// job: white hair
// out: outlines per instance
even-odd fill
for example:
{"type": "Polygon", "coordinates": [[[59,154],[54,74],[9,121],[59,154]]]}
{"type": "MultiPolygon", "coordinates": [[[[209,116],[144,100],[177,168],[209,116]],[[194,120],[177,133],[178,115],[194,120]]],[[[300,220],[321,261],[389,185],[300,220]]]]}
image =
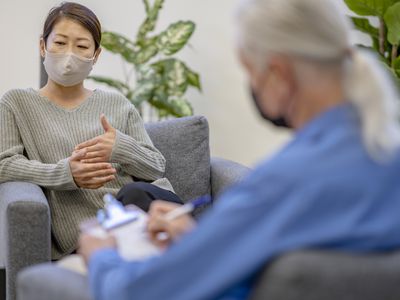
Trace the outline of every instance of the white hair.
{"type": "Polygon", "coordinates": [[[353,47],[350,41],[350,33],[352,26],[349,20],[341,11],[334,0],[242,0],[237,13],[238,22],[237,35],[237,41],[239,48],[254,67],[264,68],[269,53],[278,53],[322,63],[336,61],[343,65],[343,84],[346,100],[352,103],[358,112],[361,121],[363,141],[367,150],[374,159],[381,160],[389,157],[400,146],[400,130],[398,114],[398,93],[392,77],[377,58],[371,54],[353,47]]]}

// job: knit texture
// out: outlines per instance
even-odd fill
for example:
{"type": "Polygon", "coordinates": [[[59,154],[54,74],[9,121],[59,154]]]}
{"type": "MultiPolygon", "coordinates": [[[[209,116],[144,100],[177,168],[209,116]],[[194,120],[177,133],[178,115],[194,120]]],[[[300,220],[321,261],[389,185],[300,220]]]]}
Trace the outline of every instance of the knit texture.
{"type": "Polygon", "coordinates": [[[161,153],[154,147],[135,108],[126,98],[119,94],[97,90],[81,104],[73,109],[62,108],[41,95],[35,89],[19,89],[7,92],[0,101],[0,183],[11,181],[22,181],[34,183],[43,187],[50,206],[52,226],[52,258],[57,259],[72,252],[76,247],[79,224],[86,219],[94,217],[98,209],[103,207],[102,198],[106,192],[116,195],[121,187],[135,179],[149,181],[162,188],[173,191],[171,184],[163,176],[165,168],[165,160],[161,153]],[[100,113],[104,113],[112,126],[118,130],[110,161],[117,172],[115,180],[98,189],[83,189],[76,186],[70,170],[69,159],[76,145],[105,133],[100,121],[100,113]]]}

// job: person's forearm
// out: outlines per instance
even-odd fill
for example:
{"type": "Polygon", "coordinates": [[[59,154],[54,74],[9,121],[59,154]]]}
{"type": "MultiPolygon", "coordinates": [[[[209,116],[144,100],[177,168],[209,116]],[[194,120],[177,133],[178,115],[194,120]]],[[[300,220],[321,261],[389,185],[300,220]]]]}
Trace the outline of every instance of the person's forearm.
{"type": "Polygon", "coordinates": [[[165,169],[165,160],[161,153],[151,145],[144,144],[136,140],[130,136],[117,131],[116,139],[111,158],[111,162],[119,163],[125,172],[140,179],[151,180],[155,180],[160,178],[164,175],[165,169]]]}
{"type": "Polygon", "coordinates": [[[69,162],[67,158],[62,160],[55,164],[45,164],[38,161],[29,160],[23,155],[18,154],[8,157],[3,157],[0,161],[0,182],[15,181],[19,181],[30,182],[49,189],[60,190],[72,190],[78,188],[75,183],[72,176],[69,165],[69,162]]]}

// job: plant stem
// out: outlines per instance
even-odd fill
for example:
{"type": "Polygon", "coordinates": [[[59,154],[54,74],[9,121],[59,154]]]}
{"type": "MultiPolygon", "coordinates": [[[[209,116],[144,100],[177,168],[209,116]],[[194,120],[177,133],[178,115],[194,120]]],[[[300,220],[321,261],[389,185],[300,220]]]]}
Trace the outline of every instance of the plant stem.
{"type": "Polygon", "coordinates": [[[385,40],[385,27],[384,20],[381,18],[379,18],[379,24],[380,22],[379,31],[379,51],[381,55],[385,57],[385,50],[384,46],[385,40]]]}
{"type": "Polygon", "coordinates": [[[150,6],[148,0],[143,0],[145,8],[146,14],[148,15],[150,11],[150,6]]]}
{"type": "Polygon", "coordinates": [[[391,64],[392,68],[394,68],[394,64],[398,54],[398,45],[393,45],[392,47],[391,60],[391,64]]]}

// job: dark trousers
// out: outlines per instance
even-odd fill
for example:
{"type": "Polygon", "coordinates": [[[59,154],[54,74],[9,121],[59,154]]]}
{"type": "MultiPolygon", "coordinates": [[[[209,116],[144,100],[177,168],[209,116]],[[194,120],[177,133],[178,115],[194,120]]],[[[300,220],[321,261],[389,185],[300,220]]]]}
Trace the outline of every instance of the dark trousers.
{"type": "Polygon", "coordinates": [[[168,201],[180,204],[183,204],[183,202],[177,195],[172,192],[158,187],[152,184],[144,182],[133,182],[122,187],[119,191],[116,197],[124,205],[133,204],[137,206],[143,210],[147,212],[148,211],[152,201],[157,200],[161,200],[168,201]]]}
{"type": "Polygon", "coordinates": [[[6,273],[5,269],[1,269],[0,267],[0,300],[5,300],[6,298],[6,273]]]}

